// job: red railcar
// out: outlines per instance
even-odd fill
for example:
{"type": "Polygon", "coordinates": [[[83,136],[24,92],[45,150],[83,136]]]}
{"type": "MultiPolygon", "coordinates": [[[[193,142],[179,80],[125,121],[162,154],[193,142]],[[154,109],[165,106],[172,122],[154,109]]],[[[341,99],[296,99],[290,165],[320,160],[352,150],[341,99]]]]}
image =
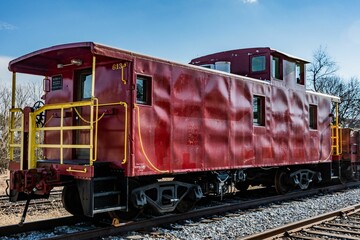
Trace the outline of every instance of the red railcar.
{"type": "Polygon", "coordinates": [[[70,213],[90,216],[102,212],[128,213],[132,215],[145,206],[150,206],[160,212],[185,211],[204,195],[223,195],[234,185],[243,191],[250,184],[274,185],[279,193],[286,192],[290,187],[297,185],[304,189],[313,181],[327,180],[341,176],[342,169],[350,167],[348,174],[351,179],[356,161],[343,161],[341,157],[340,136],[336,114],[332,115],[331,108],[340,101],[337,97],[306,91],[305,86],[305,61],[269,48],[254,48],[217,53],[192,60],[190,64],[181,64],[89,42],[53,46],[25,55],[10,62],[9,68],[13,73],[13,94],[15,94],[16,72],[44,76],[44,105],[40,102],[22,110],[17,108],[13,99],[11,112],[10,173],[10,201],[39,197],[46,197],[54,186],[64,186],[63,195],[64,206],[70,213]]]}

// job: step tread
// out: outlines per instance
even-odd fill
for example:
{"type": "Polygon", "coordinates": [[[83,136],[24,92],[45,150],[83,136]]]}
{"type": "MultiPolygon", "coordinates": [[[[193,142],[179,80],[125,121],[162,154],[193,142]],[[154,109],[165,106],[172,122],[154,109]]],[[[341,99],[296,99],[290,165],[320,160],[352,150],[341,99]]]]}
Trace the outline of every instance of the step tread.
{"type": "Polygon", "coordinates": [[[100,177],[96,177],[95,176],[94,181],[100,181],[111,180],[115,180],[119,177],[115,176],[102,176],[100,177]]]}
{"type": "Polygon", "coordinates": [[[104,192],[100,192],[94,193],[94,197],[100,197],[113,195],[117,195],[121,193],[121,191],[106,191],[104,192]]]}
{"type": "Polygon", "coordinates": [[[126,206],[118,206],[114,207],[110,207],[100,208],[96,208],[93,210],[93,214],[101,213],[106,212],[118,210],[125,210],[126,208],[126,206]]]}

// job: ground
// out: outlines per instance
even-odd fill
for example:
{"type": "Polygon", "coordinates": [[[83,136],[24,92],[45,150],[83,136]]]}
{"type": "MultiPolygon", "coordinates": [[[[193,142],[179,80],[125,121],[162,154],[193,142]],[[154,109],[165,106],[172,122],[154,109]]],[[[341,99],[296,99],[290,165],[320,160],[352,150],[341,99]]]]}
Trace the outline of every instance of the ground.
{"type": "Polygon", "coordinates": [[[0,195],[5,195],[6,184],[6,180],[8,177],[9,175],[7,170],[5,173],[0,173],[0,195]]]}
{"type": "MultiPolygon", "coordinates": [[[[54,201],[50,210],[41,210],[40,206],[33,205],[29,207],[29,210],[26,218],[26,222],[42,220],[51,218],[55,218],[65,216],[70,216],[67,212],[61,205],[60,201],[54,201]]],[[[7,207],[0,206],[0,226],[16,224],[20,222],[23,207],[18,208],[16,203],[12,203],[7,207]]],[[[9,177],[8,171],[0,174],[0,195],[3,196],[7,193],[5,191],[7,186],[6,181],[9,177]]],[[[8,203],[5,203],[4,206],[8,206],[8,203]]],[[[0,204],[4,204],[2,200],[0,204]]]]}

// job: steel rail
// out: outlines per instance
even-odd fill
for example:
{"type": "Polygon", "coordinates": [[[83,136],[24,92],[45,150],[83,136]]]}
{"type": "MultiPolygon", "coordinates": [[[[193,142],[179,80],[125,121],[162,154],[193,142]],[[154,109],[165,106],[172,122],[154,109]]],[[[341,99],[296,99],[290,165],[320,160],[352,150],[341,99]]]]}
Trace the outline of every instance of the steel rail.
{"type": "MultiPolygon", "coordinates": [[[[283,201],[324,193],[342,190],[360,185],[358,182],[325,187],[311,190],[294,192],[286,195],[279,195],[253,200],[240,200],[213,207],[199,209],[189,212],[181,214],[171,214],[158,217],[154,217],[148,220],[132,222],[124,222],[118,227],[111,226],[99,227],[95,229],[63,235],[55,236],[48,239],[62,239],[67,238],[67,240],[74,239],[78,240],[102,237],[113,235],[120,235],[128,232],[146,229],[175,222],[193,218],[197,218],[215,215],[238,210],[241,210],[258,207],[260,205],[264,205],[279,201],[283,201]]],[[[82,221],[89,221],[89,218],[69,217],[54,219],[26,223],[21,227],[18,225],[13,225],[0,227],[0,236],[5,236],[32,231],[47,230],[51,229],[57,226],[73,225],[82,221]]]]}
{"type": "Polygon", "coordinates": [[[276,228],[260,233],[255,234],[240,238],[238,239],[247,240],[269,239],[273,239],[279,237],[291,237],[290,232],[292,233],[297,232],[310,227],[326,222],[330,221],[338,217],[343,217],[341,216],[347,215],[360,210],[360,203],[352,206],[337,210],[317,216],[299,221],[292,223],[276,228]]]}
{"type": "Polygon", "coordinates": [[[99,238],[113,235],[114,236],[124,234],[133,231],[137,231],[171,223],[172,223],[189,219],[215,215],[238,210],[241,210],[258,207],[260,205],[264,205],[280,201],[285,201],[318,194],[320,193],[338,191],[357,186],[359,186],[358,182],[351,183],[304,191],[295,192],[285,195],[278,195],[254,200],[223,204],[223,205],[194,210],[190,212],[179,214],[171,214],[163,216],[151,218],[151,219],[140,221],[124,223],[118,227],[108,226],[91,230],[63,235],[47,238],[52,240],[65,238],[68,240],[75,240],[99,238]]]}

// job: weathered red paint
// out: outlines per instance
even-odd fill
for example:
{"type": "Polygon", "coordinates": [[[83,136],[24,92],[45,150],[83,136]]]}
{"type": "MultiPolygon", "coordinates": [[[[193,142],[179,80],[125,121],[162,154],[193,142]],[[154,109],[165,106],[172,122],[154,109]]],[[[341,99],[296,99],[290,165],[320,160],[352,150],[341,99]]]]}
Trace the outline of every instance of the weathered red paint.
{"type": "MultiPolygon", "coordinates": [[[[126,169],[126,176],[135,176],[168,173],[217,170],[224,169],[275,166],[324,162],[331,161],[330,115],[331,98],[306,92],[305,86],[294,83],[295,75],[292,71],[281,80],[271,79],[269,71],[251,76],[268,81],[217,72],[195,66],[175,63],[93,43],[77,43],[57,46],[37,51],[10,62],[9,69],[13,71],[50,76],[61,74],[63,78],[63,90],[50,91],[45,97],[46,103],[60,103],[76,101],[76,88],[74,79],[77,70],[91,68],[92,56],[97,56],[95,95],[100,104],[120,101],[128,103],[128,113],[129,129],[127,138],[128,144],[126,164],[121,164],[124,154],[124,106],[101,107],[99,112],[107,112],[99,122],[98,141],[98,161],[112,162],[115,166],[126,169]],[[136,104],[136,73],[152,77],[152,105],[136,104]],[[265,126],[253,126],[252,95],[265,96],[265,126]],[[317,117],[318,123],[316,131],[309,129],[309,104],[317,105],[317,117]],[[71,66],[59,69],[55,66],[59,63],[66,63],[75,58],[84,60],[82,66],[71,66]],[[119,70],[112,70],[112,66],[117,63],[126,63],[124,74],[127,83],[123,84],[119,70]],[[138,135],[139,125],[142,131],[138,135]]],[[[249,64],[232,64],[232,72],[236,74],[249,73],[249,64]]],[[[54,116],[47,126],[59,126],[59,113],[55,111],[47,111],[47,119],[54,116]]],[[[59,133],[48,131],[45,137],[46,143],[58,143],[59,133]]],[[[47,160],[59,160],[59,150],[47,149],[45,153],[47,160]]],[[[74,123],[75,112],[68,112],[64,124],[69,126],[74,123]]],[[[69,131],[64,136],[65,144],[74,144],[74,134],[69,131]]],[[[269,60],[271,54],[283,55],[278,52],[265,48],[255,54],[263,52],[269,60]]],[[[63,158],[75,160],[73,150],[66,150],[63,158]]],[[[205,57],[191,62],[200,65],[207,62],[205,57]]],[[[306,63],[303,60],[284,55],[286,59],[306,63]]],[[[88,119],[89,112],[84,112],[83,117],[88,119]]],[[[87,135],[82,135],[83,141],[87,140],[87,135]]],[[[218,60],[228,60],[219,56],[218,60]]],[[[62,174],[70,174],[63,170],[62,174]]]]}
{"type": "Polygon", "coordinates": [[[360,157],[360,136],[359,131],[355,131],[352,129],[342,129],[342,151],[343,159],[348,160],[349,160],[353,163],[359,161],[360,157]]]}

